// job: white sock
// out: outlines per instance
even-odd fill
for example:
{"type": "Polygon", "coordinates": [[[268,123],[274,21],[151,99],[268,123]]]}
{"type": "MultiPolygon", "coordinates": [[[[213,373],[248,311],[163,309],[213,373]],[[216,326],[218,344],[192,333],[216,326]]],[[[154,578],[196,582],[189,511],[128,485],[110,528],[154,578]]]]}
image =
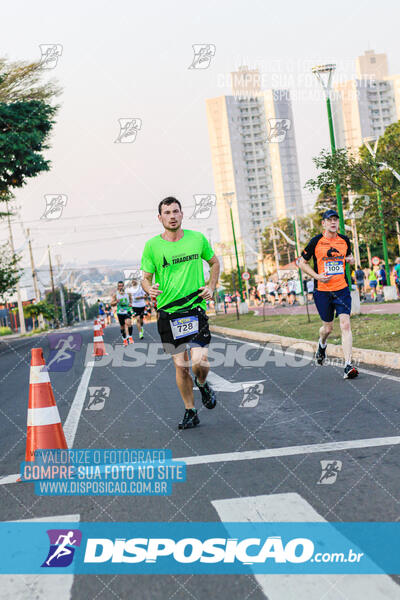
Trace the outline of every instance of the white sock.
{"type": "Polygon", "coordinates": [[[324,345],[324,342],[323,344],[321,338],[319,338],[319,344],[323,349],[326,348],[327,344],[326,342],[324,345]]]}

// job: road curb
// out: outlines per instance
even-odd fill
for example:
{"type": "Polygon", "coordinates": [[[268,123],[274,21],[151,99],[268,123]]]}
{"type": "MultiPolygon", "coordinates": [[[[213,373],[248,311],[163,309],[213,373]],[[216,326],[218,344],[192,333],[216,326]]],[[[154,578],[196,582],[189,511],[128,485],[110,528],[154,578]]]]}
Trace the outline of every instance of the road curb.
{"type": "MultiPolygon", "coordinates": [[[[218,326],[210,326],[210,331],[216,333],[242,338],[258,342],[268,342],[280,344],[285,347],[293,346],[297,349],[312,353],[316,352],[318,342],[266,333],[218,326]]],[[[398,353],[367,349],[353,348],[353,353],[352,357],[354,361],[393,369],[400,369],[400,354],[398,353]]],[[[338,358],[343,360],[343,353],[341,345],[327,344],[327,356],[338,358]]]]}

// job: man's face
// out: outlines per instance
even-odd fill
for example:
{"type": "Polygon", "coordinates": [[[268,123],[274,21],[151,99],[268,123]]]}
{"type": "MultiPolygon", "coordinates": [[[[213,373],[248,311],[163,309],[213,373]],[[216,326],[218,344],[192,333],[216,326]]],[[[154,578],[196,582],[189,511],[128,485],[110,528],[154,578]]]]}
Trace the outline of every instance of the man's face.
{"type": "Polygon", "coordinates": [[[136,279],[132,279],[131,282],[132,287],[136,287],[138,284],[137,280],[136,279]]]}
{"type": "Polygon", "coordinates": [[[121,292],[124,290],[124,284],[122,283],[118,283],[118,291],[121,292]]]}
{"type": "Polygon", "coordinates": [[[180,229],[183,217],[183,213],[180,209],[178,203],[173,203],[169,205],[163,205],[161,208],[161,215],[158,215],[158,219],[162,224],[165,229],[171,231],[176,231],[180,229]]]}
{"type": "Polygon", "coordinates": [[[338,217],[333,216],[331,217],[322,221],[324,222],[322,222],[324,230],[333,233],[337,232],[339,227],[339,221],[338,217]]]}

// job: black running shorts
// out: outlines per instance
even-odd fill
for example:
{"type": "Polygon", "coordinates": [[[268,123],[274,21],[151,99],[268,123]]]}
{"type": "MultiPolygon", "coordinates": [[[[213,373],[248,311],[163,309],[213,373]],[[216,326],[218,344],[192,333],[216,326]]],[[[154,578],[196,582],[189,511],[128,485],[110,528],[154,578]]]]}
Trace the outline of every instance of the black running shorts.
{"type": "Polygon", "coordinates": [[[164,351],[169,354],[176,354],[184,352],[188,344],[191,347],[205,347],[210,343],[211,339],[208,322],[208,317],[202,308],[198,307],[186,312],[182,311],[175,313],[166,314],[164,310],[157,313],[157,327],[163,346],[164,351]],[[188,314],[198,317],[198,333],[193,335],[189,335],[175,339],[172,332],[171,320],[188,314]]]}
{"type": "Polygon", "coordinates": [[[120,324],[121,328],[122,327],[125,325],[125,321],[128,319],[131,319],[131,313],[125,314],[121,314],[117,313],[118,320],[120,324]]]}

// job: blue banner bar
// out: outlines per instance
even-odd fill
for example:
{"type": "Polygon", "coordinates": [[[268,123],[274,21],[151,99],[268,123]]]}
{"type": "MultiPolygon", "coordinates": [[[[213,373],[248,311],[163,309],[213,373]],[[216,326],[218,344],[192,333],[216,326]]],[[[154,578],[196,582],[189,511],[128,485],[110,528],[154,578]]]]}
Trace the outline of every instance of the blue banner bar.
{"type": "Polygon", "coordinates": [[[88,522],[78,523],[38,523],[6,522],[0,524],[1,549],[0,574],[86,573],[107,574],[131,573],[142,574],[253,574],[258,573],[283,574],[400,574],[400,555],[398,550],[400,535],[400,523],[162,523],[114,523],[88,522]]]}

